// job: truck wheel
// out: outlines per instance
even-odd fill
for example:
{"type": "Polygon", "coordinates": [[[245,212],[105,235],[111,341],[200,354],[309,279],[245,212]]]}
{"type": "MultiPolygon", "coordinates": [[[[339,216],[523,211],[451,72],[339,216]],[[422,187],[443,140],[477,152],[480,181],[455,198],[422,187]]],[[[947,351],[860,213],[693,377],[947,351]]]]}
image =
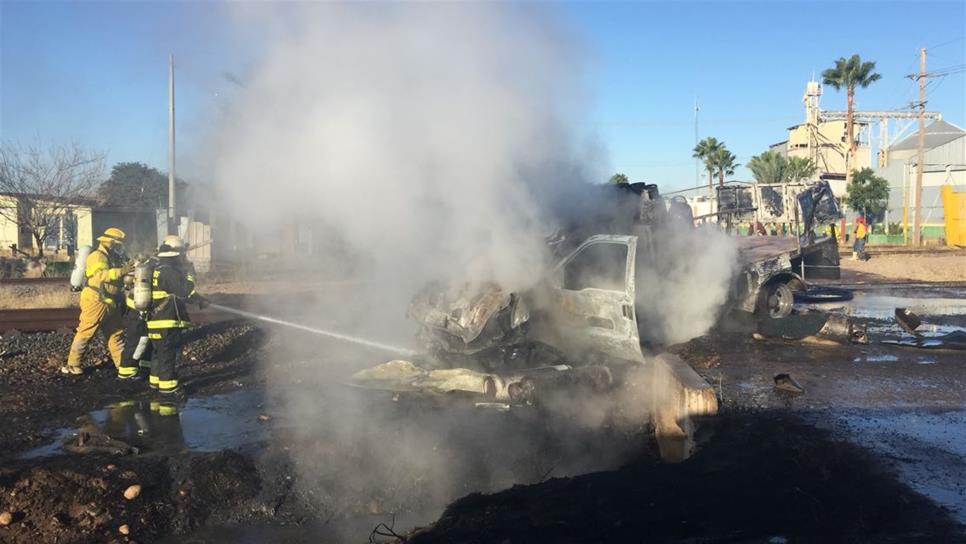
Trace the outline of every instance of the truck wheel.
{"type": "Polygon", "coordinates": [[[780,281],[765,286],[760,292],[758,310],[759,316],[774,319],[779,319],[784,318],[791,314],[794,304],[794,294],[788,284],[780,281]]]}

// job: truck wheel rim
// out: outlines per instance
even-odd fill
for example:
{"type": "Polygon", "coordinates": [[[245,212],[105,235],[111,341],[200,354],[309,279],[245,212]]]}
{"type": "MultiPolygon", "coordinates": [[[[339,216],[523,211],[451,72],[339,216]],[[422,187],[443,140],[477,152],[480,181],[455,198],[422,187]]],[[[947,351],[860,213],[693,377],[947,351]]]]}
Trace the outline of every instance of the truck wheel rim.
{"type": "Polygon", "coordinates": [[[780,284],[775,287],[768,297],[768,306],[769,316],[773,318],[781,318],[785,317],[791,313],[793,302],[793,294],[786,284],[780,284]]]}

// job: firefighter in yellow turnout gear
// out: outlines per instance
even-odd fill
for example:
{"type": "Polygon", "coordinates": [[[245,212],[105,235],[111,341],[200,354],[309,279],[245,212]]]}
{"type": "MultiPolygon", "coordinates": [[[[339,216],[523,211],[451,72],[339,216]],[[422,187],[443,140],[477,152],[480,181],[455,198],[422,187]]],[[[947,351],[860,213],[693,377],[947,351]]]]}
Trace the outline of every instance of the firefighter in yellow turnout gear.
{"type": "Polygon", "coordinates": [[[184,243],[176,237],[169,237],[160,248],[158,255],[158,263],[154,271],[152,286],[152,306],[146,324],[153,353],[149,379],[150,386],[157,389],[162,393],[179,393],[180,387],[177,377],[177,369],[180,358],[183,341],[182,331],[190,325],[190,318],[187,311],[187,303],[196,303],[202,308],[207,305],[207,301],[195,292],[193,269],[184,256],[185,248],[184,243]]]}
{"type": "Polygon", "coordinates": [[[122,353],[124,346],[122,324],[122,299],[123,277],[133,271],[133,263],[127,262],[121,251],[126,234],[121,230],[113,227],[105,230],[102,236],[97,238],[99,245],[87,258],[85,264],[85,283],[80,296],[80,314],[79,323],[68,356],[67,364],[60,369],[63,373],[75,375],[82,374],[81,360],[91,339],[99,330],[106,336],[109,351],[115,367],[120,366],[122,353]]]}

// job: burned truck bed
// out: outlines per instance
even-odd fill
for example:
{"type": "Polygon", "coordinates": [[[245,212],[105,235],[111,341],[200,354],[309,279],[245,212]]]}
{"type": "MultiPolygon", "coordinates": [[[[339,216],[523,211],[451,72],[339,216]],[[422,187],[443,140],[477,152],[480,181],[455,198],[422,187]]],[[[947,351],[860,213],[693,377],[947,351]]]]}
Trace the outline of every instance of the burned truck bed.
{"type": "Polygon", "coordinates": [[[833,237],[826,236],[810,239],[803,245],[799,238],[790,236],[750,236],[736,238],[738,246],[738,260],[741,271],[736,280],[736,289],[734,295],[734,307],[747,312],[759,314],[766,312],[773,318],[787,317],[791,310],[794,292],[806,289],[808,279],[839,279],[840,273],[837,243],[833,237]],[[778,296],[781,300],[767,298],[778,296]]]}

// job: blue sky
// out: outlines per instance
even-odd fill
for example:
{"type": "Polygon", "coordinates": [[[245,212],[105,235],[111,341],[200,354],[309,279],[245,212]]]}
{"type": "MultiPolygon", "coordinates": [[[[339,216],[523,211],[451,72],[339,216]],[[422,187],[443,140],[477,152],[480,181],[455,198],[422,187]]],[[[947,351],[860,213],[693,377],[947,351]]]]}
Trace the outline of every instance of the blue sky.
{"type": "MultiPolygon", "coordinates": [[[[917,70],[919,46],[929,48],[929,69],[966,64],[966,2],[890,2],[808,3],[768,2],[650,2],[549,4],[550,9],[561,11],[587,52],[587,84],[591,99],[585,129],[594,134],[608,151],[611,169],[670,188],[693,186],[696,172],[689,152],[694,143],[693,102],[696,94],[700,105],[700,135],[723,139],[742,162],[785,137],[785,128],[804,119],[801,96],[808,77],[830,66],[837,57],[857,53],[876,62],[883,79],[857,95],[857,107],[864,109],[896,109],[915,99],[915,84],[904,76],[917,70]]],[[[79,142],[108,152],[109,162],[140,161],[166,169],[166,62],[169,51],[178,59],[178,139],[188,149],[199,137],[222,92],[231,90],[224,73],[242,73],[257,53],[258,44],[237,41],[223,6],[213,2],[111,3],[5,2],[0,3],[0,138],[9,141],[79,142]]],[[[961,72],[929,84],[929,109],[942,111],[947,120],[962,126],[966,115],[966,80],[961,72]]],[[[827,88],[821,104],[827,109],[845,109],[844,94],[827,88]]]]}

